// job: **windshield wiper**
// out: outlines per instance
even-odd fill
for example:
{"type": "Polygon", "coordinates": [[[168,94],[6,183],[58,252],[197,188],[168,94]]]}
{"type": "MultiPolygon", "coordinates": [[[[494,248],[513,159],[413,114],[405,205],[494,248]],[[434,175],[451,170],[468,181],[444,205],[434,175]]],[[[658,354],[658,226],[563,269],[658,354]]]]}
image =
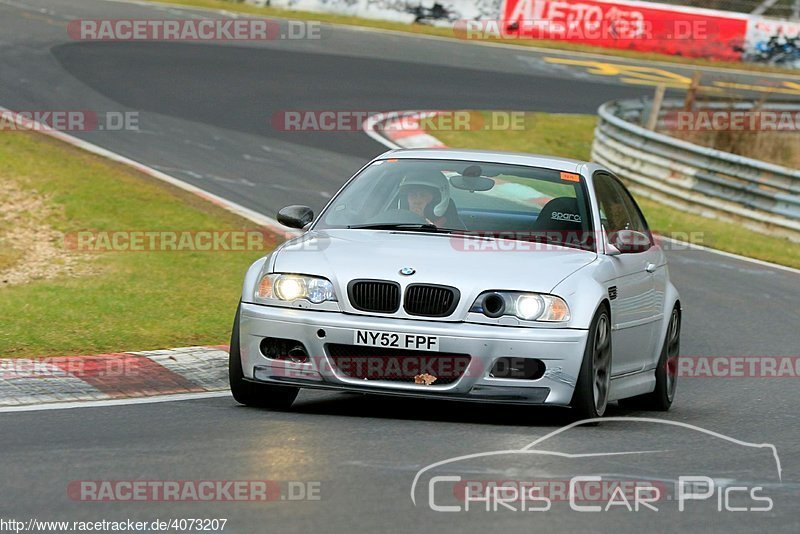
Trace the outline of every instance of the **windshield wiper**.
{"type": "Polygon", "coordinates": [[[422,223],[376,223],[373,224],[347,225],[348,229],[390,230],[420,231],[424,232],[447,233],[461,232],[461,230],[454,229],[442,228],[432,224],[422,223]]]}

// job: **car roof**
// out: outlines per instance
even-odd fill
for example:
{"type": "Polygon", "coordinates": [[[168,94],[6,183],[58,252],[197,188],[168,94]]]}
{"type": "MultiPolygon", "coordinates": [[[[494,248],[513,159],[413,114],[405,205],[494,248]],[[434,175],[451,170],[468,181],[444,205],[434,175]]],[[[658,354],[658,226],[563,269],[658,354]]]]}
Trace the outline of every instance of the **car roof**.
{"type": "Polygon", "coordinates": [[[530,166],[573,172],[578,172],[579,168],[588,162],[579,160],[549,156],[525,153],[483,150],[440,148],[433,148],[429,149],[399,149],[388,151],[376,159],[384,159],[388,157],[402,159],[448,159],[530,166]]]}

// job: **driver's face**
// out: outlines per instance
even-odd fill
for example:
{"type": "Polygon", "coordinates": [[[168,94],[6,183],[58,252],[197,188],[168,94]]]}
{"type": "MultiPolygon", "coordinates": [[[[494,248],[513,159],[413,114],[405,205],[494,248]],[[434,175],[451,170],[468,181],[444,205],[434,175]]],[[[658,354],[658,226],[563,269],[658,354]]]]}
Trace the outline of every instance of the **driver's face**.
{"type": "Polygon", "coordinates": [[[418,215],[424,217],[424,210],[433,199],[433,193],[428,188],[422,187],[416,187],[409,190],[407,194],[407,198],[409,207],[409,210],[418,215]]]}

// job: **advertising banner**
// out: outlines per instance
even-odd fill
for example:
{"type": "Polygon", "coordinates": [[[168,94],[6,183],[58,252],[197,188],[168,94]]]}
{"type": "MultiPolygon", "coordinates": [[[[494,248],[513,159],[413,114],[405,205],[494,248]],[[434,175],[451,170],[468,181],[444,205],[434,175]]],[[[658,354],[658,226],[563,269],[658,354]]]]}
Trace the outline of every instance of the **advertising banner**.
{"type": "Polygon", "coordinates": [[[703,57],[724,60],[741,60],[748,23],[747,15],[708,10],[638,2],[608,2],[596,0],[505,0],[501,18],[506,34],[523,38],[564,40],[598,46],[694,57],[703,57]]]}

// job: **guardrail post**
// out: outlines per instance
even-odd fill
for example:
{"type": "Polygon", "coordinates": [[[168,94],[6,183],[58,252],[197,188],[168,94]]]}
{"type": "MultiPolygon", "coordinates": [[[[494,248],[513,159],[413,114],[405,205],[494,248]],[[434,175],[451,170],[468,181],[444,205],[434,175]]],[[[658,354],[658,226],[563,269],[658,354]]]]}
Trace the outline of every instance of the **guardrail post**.
{"type": "Polygon", "coordinates": [[[684,110],[689,111],[693,109],[696,99],[697,93],[699,88],[702,75],[701,71],[696,71],[693,75],[692,80],[688,89],[684,103],[684,110]]]}
{"type": "Polygon", "coordinates": [[[665,84],[661,84],[656,87],[654,98],[646,126],[647,130],[654,131],[656,128],[660,112],[662,106],[666,88],[665,84]]]}

